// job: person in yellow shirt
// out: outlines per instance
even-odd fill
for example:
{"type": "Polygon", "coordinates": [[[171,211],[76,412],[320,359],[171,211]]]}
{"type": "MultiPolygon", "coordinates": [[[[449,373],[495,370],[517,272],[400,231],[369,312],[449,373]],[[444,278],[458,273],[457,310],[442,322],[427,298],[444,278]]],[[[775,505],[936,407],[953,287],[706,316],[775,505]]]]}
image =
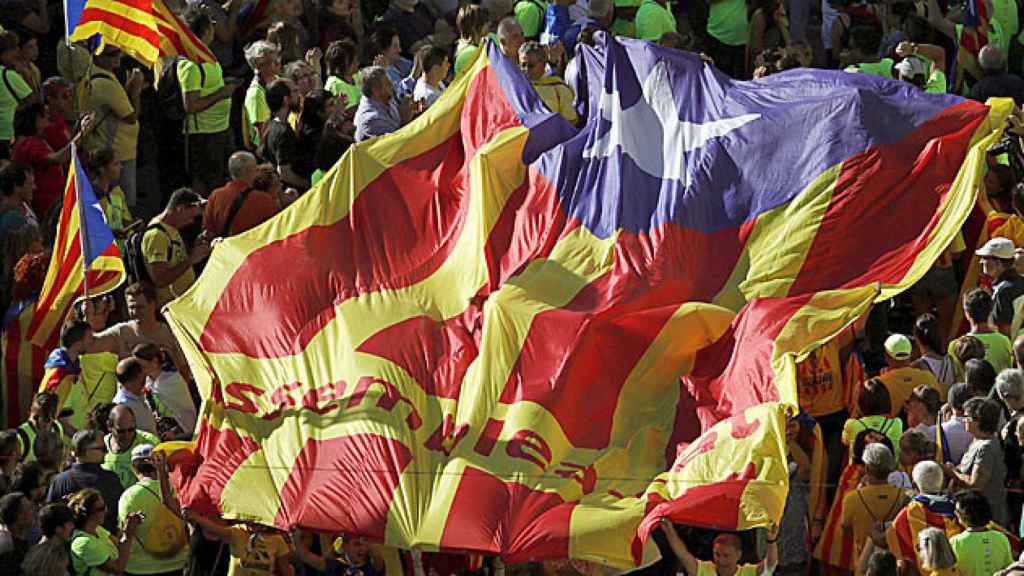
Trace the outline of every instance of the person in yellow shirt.
{"type": "Polygon", "coordinates": [[[875,443],[866,446],[863,455],[865,474],[860,487],[844,496],[841,523],[844,533],[852,537],[855,550],[853,557],[858,558],[865,542],[880,530],[884,531],[884,525],[893,520],[908,500],[902,488],[888,484],[888,476],[895,468],[895,461],[892,451],[882,444],[875,443]]]}
{"type": "Polygon", "coordinates": [[[678,534],[673,524],[666,518],[660,518],[660,528],[678,561],[687,575],[698,576],[750,576],[769,575],[773,573],[778,563],[777,526],[773,524],[767,530],[767,542],[765,558],[757,564],[739,565],[743,552],[742,543],[738,535],[733,533],[721,533],[714,539],[712,561],[699,560],[692,554],[678,534]]]}
{"type": "Polygon", "coordinates": [[[114,73],[122,64],[122,52],[111,44],[107,44],[102,53],[94,58],[94,69],[91,75],[81,83],[81,109],[85,112],[92,112],[99,121],[85,141],[85,147],[90,150],[112,149],[116,160],[123,163],[119,184],[125,195],[129,207],[134,207],[136,198],[136,163],[139,128],[140,94],[143,87],[143,73],[137,68],[128,73],[126,81],[123,86],[114,73]]]}
{"type": "Polygon", "coordinates": [[[181,512],[185,520],[194,524],[200,528],[208,535],[227,543],[230,547],[231,556],[227,576],[295,576],[295,571],[290,561],[293,555],[291,545],[280,533],[260,526],[247,524],[239,526],[226,525],[184,508],[181,512]]]}
{"type": "Polygon", "coordinates": [[[916,387],[923,385],[935,388],[939,393],[941,398],[945,401],[947,390],[939,385],[932,371],[919,369],[912,366],[913,357],[913,345],[907,336],[900,334],[893,334],[886,339],[884,346],[886,353],[887,368],[878,377],[889,392],[891,401],[889,415],[893,417],[898,416],[902,411],[907,400],[911,395],[916,387]]]}
{"type": "Polygon", "coordinates": [[[526,74],[543,102],[551,111],[559,113],[567,120],[572,123],[577,123],[578,117],[573,104],[575,97],[572,89],[559,78],[555,76],[545,76],[547,61],[547,50],[537,42],[525,42],[520,48],[518,54],[520,66],[526,74]]]}
{"type": "Polygon", "coordinates": [[[187,188],[182,188],[172,194],[164,211],[153,218],[147,227],[142,239],[141,248],[147,271],[153,283],[158,289],[158,302],[160,307],[185,292],[195,281],[194,265],[209,256],[211,248],[204,235],[200,236],[189,253],[179,231],[202,216],[204,207],[202,197],[187,188]]]}

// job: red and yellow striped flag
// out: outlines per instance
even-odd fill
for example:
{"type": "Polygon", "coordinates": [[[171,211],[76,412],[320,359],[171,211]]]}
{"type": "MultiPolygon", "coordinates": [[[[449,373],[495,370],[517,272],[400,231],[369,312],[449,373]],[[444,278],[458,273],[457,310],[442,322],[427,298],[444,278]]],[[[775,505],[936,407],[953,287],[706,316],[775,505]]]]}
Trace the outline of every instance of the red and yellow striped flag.
{"type": "Polygon", "coordinates": [[[212,53],[165,4],[162,0],[88,0],[82,13],[81,18],[71,35],[71,41],[87,40],[97,34],[101,35],[104,43],[113,45],[140,62],[152,67],[160,57],[180,55],[194,62],[205,63],[217,61],[212,53]]]}
{"type": "Polygon", "coordinates": [[[114,290],[124,280],[125,272],[121,255],[101,208],[73,149],[71,167],[49,268],[32,319],[26,329],[26,338],[37,346],[45,346],[55,340],[55,336],[67,316],[73,302],[88,291],[93,296],[114,290]]]}

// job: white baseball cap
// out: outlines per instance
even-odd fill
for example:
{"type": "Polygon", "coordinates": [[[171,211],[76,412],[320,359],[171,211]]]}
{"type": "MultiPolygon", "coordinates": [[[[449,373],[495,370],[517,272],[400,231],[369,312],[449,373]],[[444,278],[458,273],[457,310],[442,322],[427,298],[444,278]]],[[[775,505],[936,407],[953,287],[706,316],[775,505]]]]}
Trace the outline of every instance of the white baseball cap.
{"type": "Polygon", "coordinates": [[[1011,260],[1015,258],[1015,244],[1010,240],[1003,237],[997,237],[991,239],[975,252],[978,256],[995,258],[1007,260],[1011,260]]]}

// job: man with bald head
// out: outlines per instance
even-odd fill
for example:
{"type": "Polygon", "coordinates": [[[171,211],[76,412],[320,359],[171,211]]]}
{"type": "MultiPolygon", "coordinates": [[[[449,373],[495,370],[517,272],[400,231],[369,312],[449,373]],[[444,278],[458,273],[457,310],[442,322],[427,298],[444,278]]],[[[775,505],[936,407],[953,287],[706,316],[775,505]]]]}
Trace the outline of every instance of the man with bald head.
{"type": "MultiPolygon", "coordinates": [[[[137,480],[131,465],[131,453],[136,446],[144,444],[156,445],[161,442],[155,434],[137,428],[136,417],[131,408],[124,404],[118,404],[111,410],[108,421],[109,432],[104,440],[107,450],[103,463],[103,468],[116,473],[124,489],[133,485],[137,480]]],[[[119,379],[121,371],[121,363],[118,367],[119,379]]]]}
{"type": "Polygon", "coordinates": [[[517,20],[513,17],[506,17],[500,21],[497,30],[497,34],[503,54],[513,62],[519,62],[519,50],[525,41],[525,37],[521,26],[517,20]]]}
{"type": "Polygon", "coordinates": [[[204,226],[211,238],[232,236],[250,229],[267,220],[279,211],[278,201],[267,191],[255,190],[251,187],[257,172],[257,160],[251,152],[240,151],[231,155],[228,162],[228,169],[231,179],[228,183],[212,192],[204,212],[204,226]]]}
{"type": "Polygon", "coordinates": [[[996,45],[988,44],[979,51],[978,60],[979,65],[985,76],[973,85],[970,92],[970,98],[983,102],[992,97],[1012,97],[1018,106],[1024,103],[1024,79],[1017,75],[1006,71],[1006,56],[996,45]]]}

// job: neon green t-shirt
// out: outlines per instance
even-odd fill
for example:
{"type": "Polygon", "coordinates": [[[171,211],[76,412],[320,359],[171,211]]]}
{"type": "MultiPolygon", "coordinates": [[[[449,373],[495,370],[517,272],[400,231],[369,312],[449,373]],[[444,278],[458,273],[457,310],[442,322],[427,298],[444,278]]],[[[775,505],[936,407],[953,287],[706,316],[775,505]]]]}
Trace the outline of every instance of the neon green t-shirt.
{"type": "Polygon", "coordinates": [[[746,45],[748,38],[748,27],[747,7],[744,0],[720,0],[719,2],[711,4],[707,28],[709,34],[724,44],[731,46],[741,46],[746,45]]]}
{"type": "Polygon", "coordinates": [[[454,73],[457,78],[474,60],[479,51],[479,47],[470,43],[463,39],[459,39],[457,45],[455,52],[454,73]]]}
{"type": "Polygon", "coordinates": [[[970,334],[982,341],[985,347],[985,360],[989,362],[995,370],[998,373],[1010,367],[1012,356],[1012,344],[1008,337],[999,332],[981,333],[975,333],[971,332],[970,334]]]}
{"type": "Polygon", "coordinates": [[[635,26],[637,37],[643,40],[658,41],[665,32],[676,31],[677,24],[675,17],[667,7],[662,5],[655,0],[645,0],[637,11],[635,19],[635,26]]]}
{"type": "MultiPolygon", "coordinates": [[[[206,97],[224,88],[223,72],[220,64],[215,62],[199,64],[185,60],[178,65],[177,76],[183,93],[198,91],[200,97],[206,97]]],[[[186,124],[187,132],[191,134],[211,134],[223,132],[228,129],[230,117],[231,103],[230,98],[224,98],[198,113],[189,115],[186,124]]]]}
{"type": "Polygon", "coordinates": [[[126,572],[136,574],[155,574],[180,570],[187,564],[190,551],[187,544],[174,556],[167,558],[157,558],[148,553],[140,542],[146,542],[158,508],[162,508],[160,481],[155,479],[143,478],[124,491],[118,503],[119,520],[123,524],[129,513],[142,512],[146,518],[140,523],[131,546],[131,554],[125,568],[126,572]]]}
{"type": "Polygon", "coordinates": [[[947,84],[947,78],[943,70],[935,69],[933,73],[931,74],[925,87],[925,92],[928,93],[942,94],[946,93],[948,87],[947,84]]]}
{"type": "Polygon", "coordinates": [[[514,11],[515,17],[521,27],[526,38],[537,38],[542,30],[544,23],[544,18],[546,10],[546,4],[539,0],[522,0],[515,4],[514,11]]]}
{"type": "Polygon", "coordinates": [[[0,141],[6,142],[13,140],[14,136],[13,122],[14,116],[18,103],[32,93],[32,89],[18,72],[5,66],[0,66],[0,72],[3,76],[0,80],[0,141]]]}
{"type": "Polygon", "coordinates": [[[634,20],[629,20],[618,18],[613,21],[612,30],[616,36],[629,37],[636,37],[636,29],[634,20]]]}
{"type": "MultiPolygon", "coordinates": [[[[116,561],[119,555],[117,547],[110,532],[100,525],[96,529],[97,534],[94,536],[82,530],[75,530],[72,535],[71,552],[72,567],[75,574],[85,574],[88,569],[103,565],[108,559],[116,561]]],[[[115,505],[109,502],[108,506],[115,505]]]]}
{"type": "Polygon", "coordinates": [[[1017,35],[1020,27],[1017,3],[1013,0],[992,0],[993,14],[993,18],[999,20],[1002,30],[1007,38],[1017,35]]]}
{"type": "Polygon", "coordinates": [[[1009,541],[1005,535],[995,530],[984,530],[978,531],[968,530],[950,538],[950,543],[957,559],[957,564],[963,576],[990,576],[1013,562],[1013,558],[1009,541]]]}
{"type": "Polygon", "coordinates": [[[347,100],[346,109],[352,108],[358,105],[361,97],[361,92],[357,86],[353,83],[349,83],[339,77],[333,75],[328,77],[323,88],[336,97],[343,93],[347,100]]]}
{"type": "Polygon", "coordinates": [[[862,63],[848,67],[845,71],[852,72],[856,72],[891,79],[893,79],[892,69],[894,64],[893,60],[889,58],[884,58],[878,62],[872,63],[862,63]]]}
{"type": "Polygon", "coordinates": [[[155,446],[161,442],[155,435],[137,428],[135,439],[131,446],[119,453],[114,453],[112,442],[113,433],[109,433],[105,436],[104,441],[107,448],[107,453],[100,467],[117,474],[121,482],[122,486],[126,490],[137,482],[137,478],[131,467],[131,452],[137,445],[148,444],[155,446]]]}
{"type": "Polygon", "coordinates": [[[254,148],[260,144],[260,137],[255,125],[264,123],[268,121],[270,117],[270,111],[266,101],[266,95],[265,90],[259,82],[259,77],[255,76],[247,90],[244,103],[245,123],[244,127],[249,135],[249,140],[254,148]]]}

